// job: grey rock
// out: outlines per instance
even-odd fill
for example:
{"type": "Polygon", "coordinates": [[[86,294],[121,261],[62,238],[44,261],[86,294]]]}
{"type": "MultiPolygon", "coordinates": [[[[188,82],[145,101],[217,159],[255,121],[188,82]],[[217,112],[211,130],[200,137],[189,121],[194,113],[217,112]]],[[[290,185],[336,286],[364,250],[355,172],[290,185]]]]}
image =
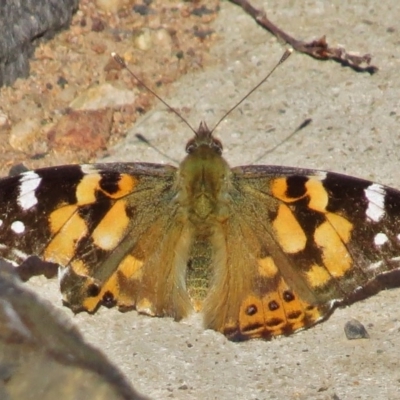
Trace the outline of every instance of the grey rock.
{"type": "Polygon", "coordinates": [[[56,399],[60,400],[99,399],[144,399],[132,389],[125,376],[112,365],[102,353],[86,343],[79,332],[66,318],[62,318],[34,294],[26,289],[14,272],[14,267],[0,259],[0,399],[56,399]]]}
{"type": "Polygon", "coordinates": [[[71,20],[72,15],[77,9],[79,0],[0,0],[0,86],[12,84],[18,77],[26,77],[29,73],[29,58],[32,54],[35,46],[41,38],[50,39],[56,32],[68,26],[71,20]]]}
{"type": "Polygon", "coordinates": [[[346,323],[344,329],[347,339],[351,340],[356,339],[369,339],[370,337],[366,329],[362,323],[357,320],[353,319],[347,322],[346,323]]]}

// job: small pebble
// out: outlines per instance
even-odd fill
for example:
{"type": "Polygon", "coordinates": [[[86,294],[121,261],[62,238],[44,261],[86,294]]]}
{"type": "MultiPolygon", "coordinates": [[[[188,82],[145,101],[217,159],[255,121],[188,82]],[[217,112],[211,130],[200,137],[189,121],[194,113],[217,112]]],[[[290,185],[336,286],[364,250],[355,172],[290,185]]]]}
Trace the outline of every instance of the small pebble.
{"type": "Polygon", "coordinates": [[[117,88],[108,83],[95,86],[88,89],[82,93],[70,103],[69,107],[75,110],[96,110],[104,108],[113,108],[134,103],[136,96],[131,90],[117,88]]]}
{"type": "Polygon", "coordinates": [[[347,339],[351,340],[356,339],[360,339],[364,338],[367,339],[370,337],[366,329],[363,324],[357,320],[353,319],[353,320],[348,321],[345,325],[344,329],[347,339]]]}
{"type": "Polygon", "coordinates": [[[9,143],[13,149],[29,154],[42,153],[48,151],[46,142],[40,139],[41,135],[41,123],[40,119],[31,118],[23,120],[15,124],[11,129],[9,139],[9,143]]]}
{"type": "Polygon", "coordinates": [[[116,13],[121,9],[124,4],[124,0],[96,0],[95,3],[98,8],[105,12],[116,13]]]}
{"type": "Polygon", "coordinates": [[[5,126],[9,123],[9,119],[7,115],[8,114],[6,114],[1,111],[0,112],[0,128],[5,126]]]}

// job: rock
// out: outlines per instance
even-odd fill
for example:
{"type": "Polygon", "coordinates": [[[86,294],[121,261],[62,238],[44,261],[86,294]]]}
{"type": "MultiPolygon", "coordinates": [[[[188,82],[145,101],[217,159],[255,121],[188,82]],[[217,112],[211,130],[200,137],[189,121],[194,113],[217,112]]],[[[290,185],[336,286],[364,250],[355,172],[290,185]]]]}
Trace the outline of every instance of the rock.
{"type": "Polygon", "coordinates": [[[14,124],[10,132],[9,143],[13,149],[32,155],[37,154],[44,153],[48,151],[47,144],[43,139],[41,129],[42,128],[40,119],[36,118],[31,119],[26,119],[14,124]]]}
{"type": "Polygon", "coordinates": [[[347,322],[346,323],[344,329],[347,339],[351,340],[354,339],[360,339],[364,338],[368,339],[370,337],[366,329],[362,323],[357,320],[354,319],[347,322]]]}
{"type": "Polygon", "coordinates": [[[95,3],[98,8],[105,12],[113,13],[117,13],[119,9],[120,9],[124,6],[125,2],[124,0],[96,0],[95,3]]]}
{"type": "Polygon", "coordinates": [[[0,129],[7,127],[8,123],[9,125],[9,120],[8,115],[3,112],[0,109],[0,129]]]}
{"type": "Polygon", "coordinates": [[[97,110],[103,108],[116,108],[128,104],[133,104],[136,98],[135,94],[130,90],[117,88],[108,83],[105,83],[100,85],[94,86],[88,89],[81,94],[70,103],[69,107],[75,110],[97,110]]]}
{"type": "Polygon", "coordinates": [[[61,118],[58,122],[47,134],[50,147],[58,152],[81,150],[85,150],[87,154],[94,155],[98,151],[105,148],[111,132],[113,110],[109,108],[104,109],[83,111],[79,110],[72,110],[61,118]]]}
{"type": "Polygon", "coordinates": [[[0,25],[0,86],[12,84],[18,77],[26,77],[29,73],[29,58],[32,54],[35,46],[39,39],[50,39],[56,32],[69,25],[73,13],[77,10],[78,4],[78,0],[26,0],[22,1],[8,0],[1,0],[0,25]]]}
{"type": "Polygon", "coordinates": [[[167,56],[169,56],[172,54],[173,44],[171,36],[167,29],[150,29],[146,28],[143,29],[135,35],[133,43],[135,47],[141,50],[146,51],[150,50],[151,48],[156,47],[160,51],[167,56]]]}
{"type": "Polygon", "coordinates": [[[144,399],[130,385],[127,380],[108,360],[102,353],[86,343],[76,328],[72,326],[70,321],[60,317],[57,312],[25,288],[15,273],[12,265],[0,259],[0,398],[6,400],[20,399],[63,400],[77,400],[84,399],[101,400],[144,399]]]}

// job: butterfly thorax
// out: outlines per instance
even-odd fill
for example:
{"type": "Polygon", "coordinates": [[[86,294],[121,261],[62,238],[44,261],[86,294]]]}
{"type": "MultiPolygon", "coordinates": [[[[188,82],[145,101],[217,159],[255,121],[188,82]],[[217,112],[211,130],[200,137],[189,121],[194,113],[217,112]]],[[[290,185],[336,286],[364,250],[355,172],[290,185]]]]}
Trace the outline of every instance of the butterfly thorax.
{"type": "Polygon", "coordinates": [[[188,215],[190,220],[195,223],[211,223],[216,221],[220,222],[226,219],[228,215],[226,204],[226,199],[228,191],[230,171],[229,165],[221,155],[222,151],[222,146],[218,140],[214,138],[204,123],[202,123],[195,137],[188,144],[186,148],[188,155],[180,165],[179,172],[179,203],[188,210],[188,215]]]}

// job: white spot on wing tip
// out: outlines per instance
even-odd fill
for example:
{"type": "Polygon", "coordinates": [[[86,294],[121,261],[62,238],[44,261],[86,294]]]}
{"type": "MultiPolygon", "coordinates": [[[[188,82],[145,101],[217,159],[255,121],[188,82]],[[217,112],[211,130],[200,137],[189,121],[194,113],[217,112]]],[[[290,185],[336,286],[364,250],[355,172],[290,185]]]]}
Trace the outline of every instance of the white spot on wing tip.
{"type": "Polygon", "coordinates": [[[309,176],[309,178],[316,179],[322,181],[326,179],[327,177],[327,172],[325,171],[320,170],[316,170],[314,175],[309,176]]]}
{"type": "Polygon", "coordinates": [[[82,164],[80,167],[82,172],[85,174],[97,173],[99,172],[97,168],[96,168],[91,164],[82,164]]]}
{"type": "Polygon", "coordinates": [[[378,233],[374,238],[374,244],[379,247],[383,245],[389,240],[386,234],[382,233],[378,233]]]}
{"type": "Polygon", "coordinates": [[[20,207],[24,210],[28,210],[37,204],[38,200],[36,196],[35,191],[39,186],[41,181],[41,177],[34,171],[29,171],[22,174],[21,173],[19,193],[17,200],[20,207]]]}
{"type": "Polygon", "coordinates": [[[384,187],[378,184],[374,183],[369,186],[364,190],[366,197],[368,200],[368,206],[366,212],[367,218],[375,222],[379,222],[383,217],[385,215],[384,204],[385,195],[386,191],[385,191],[384,187]]]}
{"type": "Polygon", "coordinates": [[[14,221],[11,225],[11,229],[14,233],[19,234],[23,233],[25,230],[25,225],[20,221],[14,221]]]}

